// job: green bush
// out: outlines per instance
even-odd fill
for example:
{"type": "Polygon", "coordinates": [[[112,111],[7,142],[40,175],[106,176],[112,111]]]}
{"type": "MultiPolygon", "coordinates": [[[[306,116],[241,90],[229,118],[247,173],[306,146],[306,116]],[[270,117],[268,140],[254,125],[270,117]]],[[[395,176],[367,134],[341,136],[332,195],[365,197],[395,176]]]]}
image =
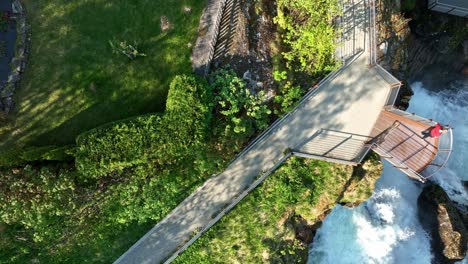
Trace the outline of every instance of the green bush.
{"type": "Polygon", "coordinates": [[[298,86],[294,86],[292,87],[288,84],[281,89],[281,93],[274,98],[275,103],[279,104],[280,108],[279,110],[275,111],[275,114],[280,115],[289,112],[293,110],[297,103],[303,96],[305,92],[305,91],[298,86]]]}
{"type": "Polygon", "coordinates": [[[0,176],[2,180],[0,187],[0,220],[7,224],[20,224],[27,229],[33,230],[33,238],[34,242],[48,241],[52,239],[57,239],[63,231],[61,228],[68,217],[72,215],[77,206],[78,200],[74,198],[76,187],[74,181],[75,173],[66,169],[55,167],[44,167],[37,169],[27,165],[24,169],[12,170],[0,170],[0,176]],[[49,228],[52,224],[55,228],[49,228]]]}
{"type": "Polygon", "coordinates": [[[25,161],[20,157],[23,150],[14,148],[4,151],[3,150],[1,154],[0,152],[0,167],[7,167],[18,166],[25,163],[25,161]]]}
{"type": "Polygon", "coordinates": [[[416,7],[416,0],[402,0],[401,3],[401,10],[406,12],[411,11],[416,7]]]}
{"type": "Polygon", "coordinates": [[[287,68],[315,75],[334,69],[336,65],[334,55],[336,47],[337,32],[332,25],[332,21],[340,12],[340,6],[337,0],[320,0],[316,1],[304,0],[277,0],[277,7],[278,15],[273,19],[282,31],[281,38],[288,50],[282,53],[287,63],[287,68]]]}
{"type": "Polygon", "coordinates": [[[96,178],[116,172],[121,172],[126,168],[151,161],[162,166],[170,166],[179,161],[184,154],[193,150],[198,145],[203,144],[211,116],[210,95],[205,84],[191,76],[177,76],[171,83],[167,102],[167,111],[163,114],[155,114],[137,117],[117,122],[86,132],[77,138],[77,145],[76,162],[78,170],[87,178],[96,178]]]}
{"type": "Polygon", "coordinates": [[[224,135],[231,135],[233,131],[236,134],[249,136],[253,132],[255,128],[262,129],[268,127],[269,115],[272,113],[264,103],[265,99],[264,92],[260,91],[257,95],[252,94],[243,80],[236,76],[236,74],[231,70],[219,70],[212,75],[214,80],[211,85],[215,95],[215,99],[217,103],[216,108],[219,113],[226,118],[224,135]]]}

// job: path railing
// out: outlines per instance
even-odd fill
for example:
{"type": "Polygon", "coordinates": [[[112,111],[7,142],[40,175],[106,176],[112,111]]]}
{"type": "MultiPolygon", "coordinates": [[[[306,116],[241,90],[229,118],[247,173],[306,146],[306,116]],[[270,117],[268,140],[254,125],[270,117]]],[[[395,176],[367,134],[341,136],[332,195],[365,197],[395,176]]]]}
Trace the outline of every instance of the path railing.
{"type": "Polygon", "coordinates": [[[293,151],[293,155],[310,158],[349,165],[356,165],[362,162],[362,161],[370,149],[371,145],[366,143],[372,139],[372,137],[340,131],[328,129],[320,129],[313,135],[297,146],[293,151]]]}
{"type": "Polygon", "coordinates": [[[433,160],[421,173],[421,174],[425,179],[429,179],[442,169],[446,167],[450,157],[453,150],[453,132],[450,127],[447,132],[442,134],[439,138],[438,142],[438,146],[436,155],[433,160]]]}
{"type": "Polygon", "coordinates": [[[377,63],[377,38],[376,19],[376,15],[375,0],[368,0],[370,1],[369,6],[370,4],[369,17],[369,31],[370,29],[369,36],[369,46],[370,44],[369,50],[370,54],[369,59],[369,64],[372,65],[376,65],[377,63]]]}

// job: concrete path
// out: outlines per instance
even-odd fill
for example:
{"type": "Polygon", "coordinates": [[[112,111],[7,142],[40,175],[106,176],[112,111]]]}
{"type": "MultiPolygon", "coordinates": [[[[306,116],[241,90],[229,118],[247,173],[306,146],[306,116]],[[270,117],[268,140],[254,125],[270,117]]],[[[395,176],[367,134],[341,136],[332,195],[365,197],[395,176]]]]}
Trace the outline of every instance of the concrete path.
{"type": "Polygon", "coordinates": [[[323,84],[297,108],[269,130],[262,139],[258,141],[229,165],[224,172],[207,180],[205,184],[191,195],[117,260],[116,263],[160,263],[169,257],[184,243],[190,239],[196,230],[207,225],[212,218],[225,206],[250,185],[257,176],[270,168],[283,157],[286,148],[294,148],[303,142],[321,128],[336,130],[364,135],[370,135],[374,124],[377,119],[390,91],[388,83],[383,80],[375,69],[369,67],[367,51],[367,14],[364,6],[365,2],[361,1],[354,6],[348,4],[343,27],[347,29],[345,36],[346,41],[343,54],[348,60],[348,64],[341,69],[335,76],[323,84]],[[347,16],[348,12],[353,12],[353,16],[347,16]],[[360,55],[354,54],[361,49],[360,55]]]}

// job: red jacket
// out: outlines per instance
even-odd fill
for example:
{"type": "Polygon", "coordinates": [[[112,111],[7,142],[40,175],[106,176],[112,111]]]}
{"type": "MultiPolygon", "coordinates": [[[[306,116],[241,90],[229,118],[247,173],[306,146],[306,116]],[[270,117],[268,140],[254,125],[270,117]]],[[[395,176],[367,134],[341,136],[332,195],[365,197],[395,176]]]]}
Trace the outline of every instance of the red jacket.
{"type": "Polygon", "coordinates": [[[441,126],[438,122],[430,131],[430,136],[434,138],[438,138],[441,134],[442,127],[441,126]]]}

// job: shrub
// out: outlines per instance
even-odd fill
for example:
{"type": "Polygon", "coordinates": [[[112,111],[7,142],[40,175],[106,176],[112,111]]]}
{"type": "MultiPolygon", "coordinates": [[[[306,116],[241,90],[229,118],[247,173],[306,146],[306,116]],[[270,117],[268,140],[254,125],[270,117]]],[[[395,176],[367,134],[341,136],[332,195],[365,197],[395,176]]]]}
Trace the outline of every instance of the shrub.
{"type": "Polygon", "coordinates": [[[216,107],[218,112],[226,118],[225,131],[225,135],[229,135],[233,132],[242,135],[248,135],[252,133],[255,128],[262,129],[266,128],[268,125],[268,118],[271,112],[263,102],[265,101],[264,91],[260,91],[257,95],[253,95],[248,88],[243,80],[236,76],[232,70],[219,70],[212,75],[214,80],[211,85],[215,95],[215,99],[217,103],[216,107]]]}
{"type": "Polygon", "coordinates": [[[53,167],[43,167],[39,169],[35,169],[28,165],[23,169],[13,170],[0,170],[0,176],[2,180],[0,183],[0,220],[7,224],[20,224],[27,229],[32,229],[34,234],[33,241],[38,242],[57,238],[62,231],[59,227],[62,227],[65,220],[72,215],[77,205],[77,199],[74,199],[75,192],[74,173],[65,169],[53,167]],[[52,224],[55,228],[49,228],[52,224]]]}
{"type": "Polygon", "coordinates": [[[210,97],[206,85],[192,76],[178,76],[171,82],[168,98],[167,111],[163,114],[153,114],[129,119],[112,123],[102,127],[86,132],[77,138],[77,145],[76,162],[78,170],[87,178],[97,178],[115,172],[120,172],[129,167],[151,161],[161,166],[169,166],[176,163],[186,153],[193,150],[196,146],[203,143],[211,114],[210,97]]]}
{"type": "Polygon", "coordinates": [[[302,97],[304,95],[305,91],[298,86],[294,86],[292,87],[288,84],[289,85],[285,85],[281,91],[281,94],[277,95],[274,99],[276,104],[277,102],[280,106],[280,107],[279,111],[275,111],[275,114],[279,115],[285,113],[289,112],[293,110],[297,103],[302,97]]]}
{"type": "Polygon", "coordinates": [[[337,0],[321,0],[317,1],[301,0],[277,0],[277,7],[278,15],[274,18],[274,22],[278,25],[283,32],[281,36],[283,43],[285,43],[289,50],[282,53],[287,63],[288,69],[297,69],[306,73],[315,75],[325,71],[333,70],[335,64],[334,53],[336,49],[336,45],[337,33],[333,27],[332,22],[333,18],[339,14],[340,10],[337,0]]]}

